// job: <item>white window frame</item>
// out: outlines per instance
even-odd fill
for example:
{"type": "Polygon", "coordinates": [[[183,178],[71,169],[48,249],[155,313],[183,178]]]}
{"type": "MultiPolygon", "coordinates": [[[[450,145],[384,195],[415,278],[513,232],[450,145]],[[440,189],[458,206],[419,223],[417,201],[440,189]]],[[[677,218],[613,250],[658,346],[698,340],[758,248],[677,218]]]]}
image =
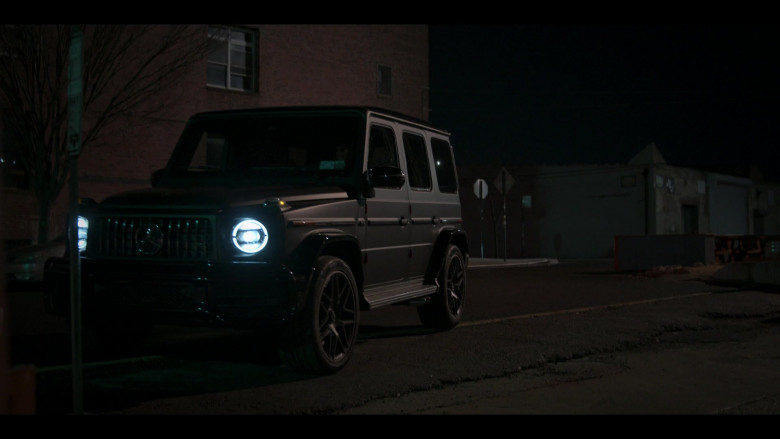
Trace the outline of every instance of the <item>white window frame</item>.
{"type": "Polygon", "coordinates": [[[257,34],[251,30],[227,26],[215,25],[208,25],[208,36],[212,41],[213,44],[220,44],[219,50],[227,50],[226,61],[217,61],[212,58],[212,52],[209,53],[207,64],[209,70],[214,66],[219,66],[225,69],[224,81],[220,83],[213,82],[207,72],[207,85],[216,88],[248,92],[252,92],[256,90],[257,60],[257,34]],[[235,68],[232,57],[235,49],[240,49],[243,57],[249,54],[249,65],[246,67],[247,73],[241,73],[234,70],[235,68]],[[244,77],[244,84],[249,84],[242,87],[233,87],[231,78],[237,76],[244,77]],[[245,35],[251,35],[251,42],[245,42],[246,38],[241,38],[233,39],[234,34],[238,34],[245,35]]]}

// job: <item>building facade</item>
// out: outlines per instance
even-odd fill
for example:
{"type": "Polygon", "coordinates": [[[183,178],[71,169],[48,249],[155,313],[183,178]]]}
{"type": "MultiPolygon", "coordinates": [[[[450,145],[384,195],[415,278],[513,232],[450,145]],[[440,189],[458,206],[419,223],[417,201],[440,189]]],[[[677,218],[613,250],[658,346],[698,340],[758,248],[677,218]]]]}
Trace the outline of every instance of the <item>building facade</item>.
{"type": "Polygon", "coordinates": [[[668,165],[655,144],[650,144],[627,163],[610,165],[520,166],[504,165],[460,166],[461,197],[465,225],[470,237],[472,256],[521,258],[536,257],[567,259],[590,258],[613,258],[616,236],[727,235],[780,235],[780,185],[749,178],[668,165]],[[511,176],[512,184],[505,196],[499,189],[498,178],[503,168],[511,176]],[[488,196],[481,201],[472,188],[478,179],[486,180],[488,196]]]}
{"type": "MultiPolygon", "coordinates": [[[[177,80],[176,85],[148,103],[147,107],[163,107],[152,116],[141,116],[142,111],[125,115],[102,132],[100,138],[83,151],[79,158],[79,195],[99,200],[119,191],[149,186],[151,173],[164,166],[188,117],[196,112],[253,107],[318,105],[355,105],[380,107],[428,120],[428,29],[426,25],[202,25],[202,38],[210,37],[215,43],[207,55],[177,80]]],[[[38,220],[34,196],[24,183],[24,177],[19,168],[5,165],[3,188],[3,208],[0,217],[0,240],[16,244],[34,241],[38,220]]],[[[52,213],[50,237],[64,232],[64,220],[68,204],[68,190],[63,190],[52,213]]]]}

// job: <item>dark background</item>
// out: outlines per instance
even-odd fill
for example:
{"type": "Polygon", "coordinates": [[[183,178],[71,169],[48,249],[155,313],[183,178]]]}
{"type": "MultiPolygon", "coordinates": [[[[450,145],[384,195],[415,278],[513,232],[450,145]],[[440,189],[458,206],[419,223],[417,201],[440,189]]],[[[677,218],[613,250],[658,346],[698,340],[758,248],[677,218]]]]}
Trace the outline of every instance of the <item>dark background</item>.
{"type": "Polygon", "coordinates": [[[431,122],[450,130],[458,164],[623,164],[653,141],[669,164],[748,176],[749,165],[756,165],[766,180],[780,181],[780,65],[777,55],[780,27],[769,25],[579,25],[453,25],[435,24],[430,26],[431,122]]]}

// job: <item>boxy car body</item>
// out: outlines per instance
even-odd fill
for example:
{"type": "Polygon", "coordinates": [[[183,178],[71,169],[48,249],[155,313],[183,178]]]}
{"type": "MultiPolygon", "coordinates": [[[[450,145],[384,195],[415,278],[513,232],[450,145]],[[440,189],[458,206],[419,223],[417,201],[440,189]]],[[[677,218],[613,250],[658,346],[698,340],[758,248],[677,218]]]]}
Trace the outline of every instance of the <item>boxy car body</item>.
{"type": "MultiPolygon", "coordinates": [[[[191,117],[165,169],[154,174],[152,188],[114,195],[99,203],[83,203],[79,213],[81,269],[84,324],[115,344],[122,336],[146,334],[152,323],[184,322],[270,329],[276,335],[282,358],[295,370],[327,374],[341,369],[351,356],[358,332],[360,311],[398,303],[416,304],[423,324],[448,330],[460,321],[465,300],[468,241],[462,226],[456,169],[448,132],[423,122],[379,109],[352,107],[304,107],[240,110],[204,113],[191,117]]],[[[52,258],[46,266],[47,306],[52,313],[67,314],[68,258],[52,258]]]]}

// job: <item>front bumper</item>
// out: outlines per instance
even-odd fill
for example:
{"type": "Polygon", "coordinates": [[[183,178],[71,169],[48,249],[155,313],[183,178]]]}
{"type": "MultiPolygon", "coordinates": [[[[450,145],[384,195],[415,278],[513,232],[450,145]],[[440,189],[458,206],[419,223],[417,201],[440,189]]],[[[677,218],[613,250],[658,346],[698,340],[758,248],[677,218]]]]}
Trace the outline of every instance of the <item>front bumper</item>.
{"type": "MultiPolygon", "coordinates": [[[[82,259],[81,264],[81,300],[82,312],[85,320],[105,320],[120,317],[129,317],[161,323],[182,323],[219,324],[237,327],[261,327],[278,326],[291,318],[302,282],[282,265],[257,262],[227,263],[198,262],[182,263],[151,263],[139,261],[94,260],[82,259]]],[[[44,280],[47,312],[66,316],[70,310],[70,268],[68,258],[52,258],[47,261],[44,280]]]]}

